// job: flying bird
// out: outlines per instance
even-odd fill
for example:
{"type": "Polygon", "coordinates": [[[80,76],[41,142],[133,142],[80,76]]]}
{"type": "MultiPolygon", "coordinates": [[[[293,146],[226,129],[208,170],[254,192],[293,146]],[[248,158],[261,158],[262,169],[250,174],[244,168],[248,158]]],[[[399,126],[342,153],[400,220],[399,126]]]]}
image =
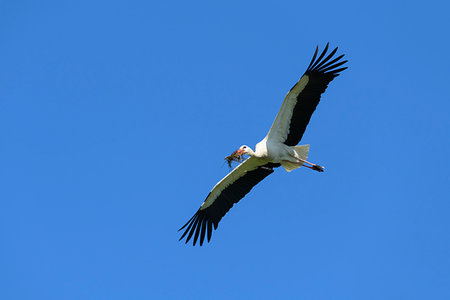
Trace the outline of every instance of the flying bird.
{"type": "Polygon", "coordinates": [[[342,61],[343,55],[333,58],[338,48],[336,48],[327,55],[329,43],[318,56],[318,46],[305,73],[287,94],[277,115],[268,133],[263,140],[256,144],[254,151],[247,145],[242,146],[226,159],[230,162],[234,160],[241,162],[244,154],[250,156],[214,186],[197,212],[179,231],[184,230],[180,240],[186,237],[186,244],[193,236],[193,246],[199,238],[200,247],[206,238],[210,241],[213,229],[216,230],[220,221],[233,205],[238,202],[256,185],[266,177],[274,172],[274,168],[281,166],[288,172],[303,166],[323,173],[324,167],[306,161],[309,151],[309,145],[296,146],[301,140],[309,121],[329,83],[348,67],[340,67],[348,61],[342,61]]]}

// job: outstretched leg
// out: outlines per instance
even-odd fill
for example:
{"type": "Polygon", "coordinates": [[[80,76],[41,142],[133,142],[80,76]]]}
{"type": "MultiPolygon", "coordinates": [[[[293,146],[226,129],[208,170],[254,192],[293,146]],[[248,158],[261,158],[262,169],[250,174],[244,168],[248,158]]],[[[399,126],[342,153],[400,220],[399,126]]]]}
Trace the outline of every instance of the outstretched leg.
{"type": "Polygon", "coordinates": [[[304,163],[303,166],[304,166],[317,171],[322,172],[324,171],[324,167],[316,164],[311,163],[305,160],[305,161],[302,162],[304,163]],[[309,166],[305,164],[309,164],[311,166],[309,166]]]}
{"type": "Polygon", "coordinates": [[[306,167],[319,172],[324,172],[324,167],[316,164],[311,163],[305,160],[301,160],[297,159],[298,160],[297,162],[287,161],[285,162],[291,163],[298,164],[298,165],[306,167]]]}
{"type": "Polygon", "coordinates": [[[309,168],[313,170],[315,170],[319,172],[324,172],[324,167],[319,165],[314,164],[311,166],[309,166],[305,164],[303,164],[303,166],[309,168]]]}

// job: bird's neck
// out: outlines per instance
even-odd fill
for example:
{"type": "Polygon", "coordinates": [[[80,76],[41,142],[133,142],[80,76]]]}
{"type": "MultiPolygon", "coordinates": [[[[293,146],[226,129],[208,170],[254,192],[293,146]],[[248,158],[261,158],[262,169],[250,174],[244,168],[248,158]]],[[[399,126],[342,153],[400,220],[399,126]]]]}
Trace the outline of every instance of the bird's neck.
{"type": "Polygon", "coordinates": [[[247,154],[250,156],[254,157],[258,157],[258,155],[250,148],[248,148],[247,154]]]}

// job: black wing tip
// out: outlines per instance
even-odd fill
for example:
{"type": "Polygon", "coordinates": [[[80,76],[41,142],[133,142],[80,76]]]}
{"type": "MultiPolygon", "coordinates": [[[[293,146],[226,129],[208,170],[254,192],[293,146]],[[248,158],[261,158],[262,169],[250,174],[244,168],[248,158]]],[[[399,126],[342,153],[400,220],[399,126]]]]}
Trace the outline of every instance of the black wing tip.
{"type": "Polygon", "coordinates": [[[197,245],[197,241],[199,241],[199,245],[202,246],[204,242],[206,237],[209,244],[211,239],[213,228],[213,226],[216,231],[218,224],[209,219],[201,210],[198,210],[194,216],[182,227],[178,231],[185,229],[182,235],[179,240],[180,241],[187,235],[185,242],[186,245],[190,240],[193,236],[193,246],[197,245]]]}
{"type": "Polygon", "coordinates": [[[319,47],[317,45],[315,52],[311,61],[305,73],[316,73],[329,74],[335,77],[340,74],[337,74],[349,67],[337,69],[336,68],[348,62],[347,60],[343,61],[339,61],[345,56],[343,54],[336,58],[330,61],[330,60],[338,50],[338,47],[334,48],[326,58],[325,56],[327,53],[329,46],[329,42],[327,42],[326,46],[318,58],[316,59],[318,52],[319,47]]]}

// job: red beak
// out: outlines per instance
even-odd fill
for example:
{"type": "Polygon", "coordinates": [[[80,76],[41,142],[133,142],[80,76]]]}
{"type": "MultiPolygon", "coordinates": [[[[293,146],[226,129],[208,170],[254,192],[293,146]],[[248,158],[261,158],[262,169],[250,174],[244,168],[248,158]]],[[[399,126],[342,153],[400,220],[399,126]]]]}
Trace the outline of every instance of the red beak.
{"type": "Polygon", "coordinates": [[[242,155],[244,152],[244,150],[242,149],[238,149],[236,152],[237,155],[242,155]]]}

